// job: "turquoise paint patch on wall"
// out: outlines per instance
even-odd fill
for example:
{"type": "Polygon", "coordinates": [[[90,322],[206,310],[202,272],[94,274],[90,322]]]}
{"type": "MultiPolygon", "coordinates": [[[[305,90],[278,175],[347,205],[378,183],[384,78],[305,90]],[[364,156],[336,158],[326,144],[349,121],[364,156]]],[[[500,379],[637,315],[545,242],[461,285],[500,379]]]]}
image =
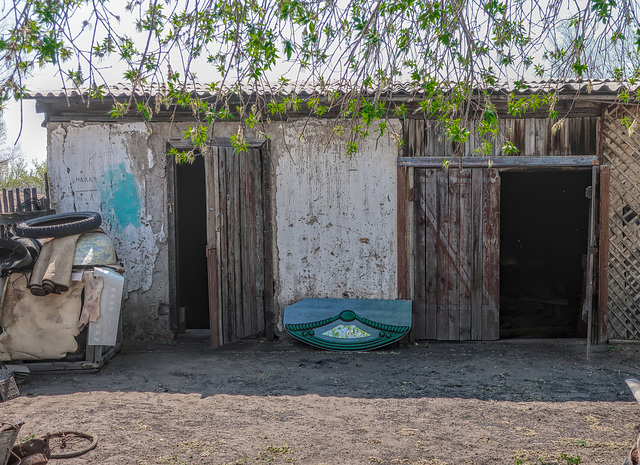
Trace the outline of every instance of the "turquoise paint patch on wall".
{"type": "Polygon", "coordinates": [[[103,216],[107,213],[107,221],[111,219],[112,227],[115,227],[118,231],[122,231],[129,225],[133,225],[136,229],[140,227],[141,223],[139,213],[141,210],[141,200],[137,184],[133,174],[126,171],[125,163],[119,163],[116,165],[109,165],[104,174],[104,183],[97,186],[101,199],[101,204],[103,211],[103,216]]]}

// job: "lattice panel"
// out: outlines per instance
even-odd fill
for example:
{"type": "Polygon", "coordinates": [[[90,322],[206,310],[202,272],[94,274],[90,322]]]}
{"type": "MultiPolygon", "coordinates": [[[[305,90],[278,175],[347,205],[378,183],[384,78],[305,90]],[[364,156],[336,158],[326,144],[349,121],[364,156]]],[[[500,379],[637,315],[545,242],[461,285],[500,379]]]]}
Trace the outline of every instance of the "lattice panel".
{"type": "Polygon", "coordinates": [[[640,340],[640,134],[632,129],[627,129],[621,120],[626,117],[629,122],[640,120],[640,115],[633,109],[621,106],[614,110],[604,114],[604,159],[609,163],[611,176],[610,185],[610,202],[609,217],[610,221],[609,260],[608,339],[640,340]]]}

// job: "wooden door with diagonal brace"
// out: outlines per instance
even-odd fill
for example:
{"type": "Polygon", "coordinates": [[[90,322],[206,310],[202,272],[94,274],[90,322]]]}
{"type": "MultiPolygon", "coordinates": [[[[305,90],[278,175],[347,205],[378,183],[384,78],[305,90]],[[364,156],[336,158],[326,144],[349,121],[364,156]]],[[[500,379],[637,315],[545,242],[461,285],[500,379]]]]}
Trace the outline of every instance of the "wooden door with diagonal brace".
{"type": "Polygon", "coordinates": [[[415,204],[415,282],[413,335],[415,339],[452,340],[496,340],[499,336],[499,323],[500,189],[500,179],[497,170],[484,168],[464,169],[451,167],[447,169],[415,169],[414,187],[417,197],[415,204]]]}

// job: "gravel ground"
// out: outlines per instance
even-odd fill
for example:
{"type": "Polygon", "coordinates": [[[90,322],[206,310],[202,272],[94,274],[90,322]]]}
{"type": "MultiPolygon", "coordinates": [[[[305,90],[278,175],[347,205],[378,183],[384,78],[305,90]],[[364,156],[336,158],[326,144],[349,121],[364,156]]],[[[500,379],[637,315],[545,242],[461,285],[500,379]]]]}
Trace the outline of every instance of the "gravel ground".
{"type": "Polygon", "coordinates": [[[215,351],[208,350],[206,339],[194,336],[174,341],[125,341],[122,351],[98,373],[34,374],[21,387],[21,397],[0,405],[0,418],[5,421],[24,418],[21,439],[62,430],[88,431],[98,436],[98,448],[80,457],[53,462],[68,465],[93,464],[160,464],[173,465],[246,463],[351,464],[379,463],[392,464],[621,464],[630,448],[640,410],[623,381],[629,377],[640,377],[640,345],[592,346],[588,361],[585,341],[569,340],[531,340],[461,343],[425,343],[392,346],[384,350],[356,353],[324,352],[285,337],[275,341],[245,340],[215,351]]]}

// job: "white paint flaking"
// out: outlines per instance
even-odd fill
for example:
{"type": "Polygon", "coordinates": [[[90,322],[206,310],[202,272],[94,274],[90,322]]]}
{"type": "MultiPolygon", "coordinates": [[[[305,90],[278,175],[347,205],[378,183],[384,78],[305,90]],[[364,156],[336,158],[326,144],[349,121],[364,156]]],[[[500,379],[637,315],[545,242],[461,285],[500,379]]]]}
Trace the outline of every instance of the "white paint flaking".
{"type": "MultiPolygon", "coordinates": [[[[162,322],[151,320],[152,315],[145,316],[149,309],[167,301],[167,263],[158,263],[159,245],[166,242],[163,216],[166,184],[164,168],[156,163],[152,144],[149,140],[153,132],[143,123],[103,124],[88,124],[51,127],[49,152],[51,158],[48,164],[54,203],[58,212],[79,211],[87,210],[100,212],[103,216],[103,229],[112,239],[125,269],[125,292],[128,297],[133,293],[146,293],[144,311],[130,309],[128,301],[125,314],[136,321],[131,324],[147,335],[166,334],[169,328],[165,317],[162,322]],[[135,182],[140,207],[136,214],[139,220],[121,226],[104,198],[104,192],[109,192],[109,172],[113,177],[114,167],[121,167],[135,182]],[[154,284],[154,273],[157,267],[162,274],[154,284]]],[[[129,302],[136,304],[140,299],[135,298],[129,302]]],[[[164,147],[165,140],[156,145],[164,147]]]]}
{"type": "Polygon", "coordinates": [[[289,151],[278,137],[272,137],[272,155],[276,156],[276,214],[279,281],[277,296],[281,307],[307,297],[397,298],[397,193],[396,160],[398,151],[397,144],[388,137],[377,139],[372,136],[360,144],[359,152],[352,158],[344,156],[346,139],[335,137],[330,140],[331,122],[308,122],[305,140],[297,139],[295,129],[288,125],[284,130],[289,151]]]}

